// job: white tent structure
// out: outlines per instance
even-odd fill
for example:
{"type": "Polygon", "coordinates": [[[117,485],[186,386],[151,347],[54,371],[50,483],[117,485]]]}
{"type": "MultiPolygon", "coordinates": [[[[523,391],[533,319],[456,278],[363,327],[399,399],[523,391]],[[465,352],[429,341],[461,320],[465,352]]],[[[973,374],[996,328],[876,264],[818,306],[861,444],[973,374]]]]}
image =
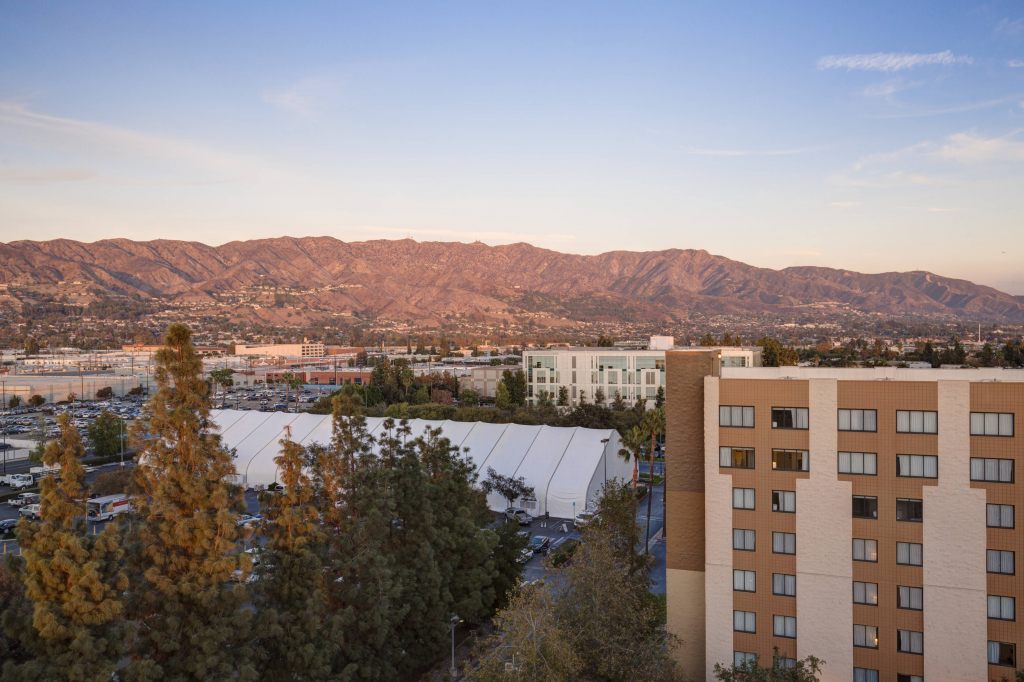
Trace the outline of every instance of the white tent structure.
{"type": "MultiPolygon", "coordinates": [[[[535,490],[535,500],[521,500],[517,503],[534,515],[548,514],[556,518],[570,518],[592,506],[604,482],[611,479],[630,480],[633,466],[619,456],[619,436],[615,430],[476,422],[436,421],[415,419],[408,422],[412,438],[422,435],[427,428],[441,429],[441,435],[460,448],[474,465],[482,480],[490,468],[503,475],[521,477],[535,490]]],[[[224,445],[234,453],[238,482],[250,488],[264,487],[278,480],[278,469],[274,461],[280,452],[280,441],[289,433],[292,440],[304,445],[329,444],[332,432],[332,416],[322,415],[226,410],[212,410],[211,417],[219,428],[224,445]]],[[[367,418],[367,430],[372,437],[381,435],[384,418],[367,418]]],[[[493,492],[486,501],[493,511],[502,511],[508,503],[493,492]]]]}

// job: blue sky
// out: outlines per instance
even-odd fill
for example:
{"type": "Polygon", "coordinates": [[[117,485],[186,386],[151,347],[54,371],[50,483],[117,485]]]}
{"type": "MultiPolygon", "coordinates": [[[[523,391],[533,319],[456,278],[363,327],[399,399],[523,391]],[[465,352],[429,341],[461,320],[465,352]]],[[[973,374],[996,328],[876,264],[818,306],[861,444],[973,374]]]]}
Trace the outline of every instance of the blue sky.
{"type": "Polygon", "coordinates": [[[870,272],[925,269],[1024,293],[1024,3],[785,3],[464,2],[342,3],[3,3],[0,7],[0,239],[180,238],[214,243],[278,235],[330,235],[346,240],[401,238],[509,243],[519,241],[573,253],[695,247],[761,266],[822,265],[870,272]]]}

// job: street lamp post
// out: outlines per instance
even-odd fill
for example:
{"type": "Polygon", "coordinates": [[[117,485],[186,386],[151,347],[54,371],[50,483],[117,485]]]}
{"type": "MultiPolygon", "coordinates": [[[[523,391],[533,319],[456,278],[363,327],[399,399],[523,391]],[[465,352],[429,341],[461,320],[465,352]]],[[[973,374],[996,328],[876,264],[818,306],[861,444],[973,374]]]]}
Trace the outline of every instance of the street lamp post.
{"type": "Polygon", "coordinates": [[[450,618],[451,646],[451,660],[450,675],[452,680],[455,680],[457,676],[456,660],[455,655],[455,633],[457,625],[463,621],[458,615],[453,614],[450,618]]]}

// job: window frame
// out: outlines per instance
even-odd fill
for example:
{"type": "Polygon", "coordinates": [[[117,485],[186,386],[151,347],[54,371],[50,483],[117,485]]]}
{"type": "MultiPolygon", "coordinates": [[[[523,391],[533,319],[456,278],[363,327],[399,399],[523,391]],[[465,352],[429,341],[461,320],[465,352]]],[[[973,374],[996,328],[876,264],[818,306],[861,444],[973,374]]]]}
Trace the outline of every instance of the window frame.
{"type": "Polygon", "coordinates": [[[853,623],[853,635],[852,640],[854,648],[879,649],[880,639],[878,635],[878,626],[865,624],[853,623]],[[866,642],[862,644],[857,644],[858,638],[858,628],[860,628],[861,635],[861,641],[866,642]],[[874,631],[874,637],[869,636],[872,630],[874,631]],[[875,641],[873,645],[866,643],[871,641],[875,641]]]}
{"type": "Polygon", "coordinates": [[[837,430],[841,432],[860,432],[877,433],[877,410],[866,408],[837,408],[837,430]],[[860,423],[862,428],[853,428],[853,417],[854,413],[860,413],[860,423]],[[869,413],[873,414],[872,419],[875,428],[866,428],[867,421],[866,416],[869,413]],[[843,413],[847,413],[847,427],[843,429],[843,413]]]}
{"type": "Polygon", "coordinates": [[[809,407],[779,406],[772,406],[770,415],[771,417],[771,428],[782,430],[809,430],[809,407]],[[791,414],[792,426],[779,426],[774,414],[778,411],[789,410],[793,410],[791,414]],[[801,413],[803,417],[804,426],[799,426],[801,413]]]}
{"type": "Polygon", "coordinates": [[[986,548],[986,573],[997,575],[1015,575],[1015,551],[1011,550],[1005,550],[986,548]],[[992,553],[997,553],[999,566],[1000,570],[990,570],[992,553]],[[1004,564],[1004,560],[1007,555],[1009,556],[1011,565],[1011,570],[1007,571],[1001,570],[1004,564]]]}
{"type": "Polygon", "coordinates": [[[917,586],[897,585],[897,609],[916,611],[923,611],[923,587],[917,586]],[[914,606],[915,599],[913,599],[916,594],[918,598],[917,601],[921,606],[914,606]],[[905,605],[905,601],[910,605],[905,605]],[[903,598],[906,594],[906,600],[903,598]]]}
{"type": "Polygon", "coordinates": [[[1006,595],[1001,595],[987,594],[987,607],[988,619],[1012,622],[1016,622],[1015,611],[1015,597],[1006,595]],[[1007,599],[1010,606],[1011,615],[1008,617],[1002,615],[1007,599]],[[992,612],[993,600],[998,600],[996,610],[1000,615],[995,616],[991,615],[992,612]]]}
{"type": "Polygon", "coordinates": [[[923,632],[903,629],[897,629],[897,642],[896,651],[899,653],[905,653],[917,655],[923,655],[923,632]],[[910,648],[906,649],[902,648],[903,638],[905,632],[909,641],[910,648]],[[915,642],[918,645],[915,651],[915,642]]]}
{"type": "Polygon", "coordinates": [[[737,592],[756,593],[756,571],[747,569],[733,569],[734,578],[733,581],[733,591],[737,592]],[[737,587],[738,579],[741,579],[740,587],[737,587]]]}
{"type": "Polygon", "coordinates": [[[878,540],[869,538],[852,538],[851,553],[852,561],[857,561],[869,563],[878,563],[878,540]],[[858,542],[862,544],[862,554],[867,557],[869,554],[867,550],[868,546],[867,543],[872,543],[874,550],[874,559],[862,558],[860,559],[856,558],[856,548],[858,542]]]}
{"type": "Polygon", "coordinates": [[[789,472],[798,473],[809,472],[809,450],[789,448],[772,448],[772,471],[789,472]],[[800,464],[802,468],[779,468],[776,454],[782,454],[794,457],[798,454],[800,455],[800,464]]]}
{"type": "Polygon", "coordinates": [[[720,446],[720,451],[719,466],[723,469],[731,469],[752,470],[756,468],[756,458],[755,449],[751,447],[727,446],[720,446]],[[738,452],[746,456],[739,459],[749,461],[749,466],[738,465],[736,456],[738,452]],[[726,463],[727,452],[728,454],[728,463],[726,463]]]}
{"type": "Polygon", "coordinates": [[[910,566],[923,566],[923,543],[918,543],[906,541],[897,541],[896,564],[910,566]],[[904,545],[907,549],[907,561],[900,561],[900,547],[904,545]],[[919,548],[917,551],[920,556],[920,561],[916,563],[912,560],[914,559],[915,548],[919,548]]]}
{"type": "Polygon", "coordinates": [[[734,551],[756,551],[756,530],[754,529],[733,528],[733,547],[734,551]],[[736,547],[737,533],[738,532],[742,533],[743,542],[741,544],[746,545],[747,533],[750,533],[750,536],[753,540],[752,545],[749,549],[745,547],[736,547]]]}
{"type": "Polygon", "coordinates": [[[992,528],[1015,529],[1015,505],[1010,504],[992,503],[986,503],[986,528],[992,528]],[[997,510],[999,517],[999,525],[994,525],[990,523],[990,515],[993,508],[997,510]],[[1002,523],[1004,511],[1008,508],[1010,511],[1010,525],[1005,525],[1002,523]]]}
{"type": "Polygon", "coordinates": [[[935,410],[896,410],[896,433],[927,435],[936,435],[938,432],[938,412],[935,410]],[[921,430],[914,430],[914,414],[921,414],[921,430]],[[934,430],[927,430],[927,419],[925,415],[934,415],[934,430]],[[901,428],[901,414],[906,414],[906,429],[901,428]]]}
{"type": "Polygon", "coordinates": [[[720,427],[729,428],[755,428],[756,420],[755,408],[751,405],[719,405],[719,423],[720,427]],[[732,423],[733,410],[740,409],[740,424],[732,423]],[[722,418],[724,413],[723,410],[729,410],[729,423],[724,423],[722,418]],[[748,413],[750,417],[750,424],[745,424],[748,413]]]}
{"type": "Polygon", "coordinates": [[[733,509],[742,510],[756,510],[756,488],[737,487],[733,487],[733,509]],[[742,495],[741,506],[737,506],[737,491],[742,495]],[[748,493],[749,491],[750,506],[745,506],[747,503],[748,493]]]}
{"type": "Polygon", "coordinates": [[[871,606],[878,606],[878,584],[864,581],[852,581],[852,603],[855,604],[871,606]],[[862,599],[858,601],[858,587],[861,588],[862,599]],[[869,595],[873,590],[874,601],[868,601],[869,595]]]}
{"type": "Polygon", "coordinates": [[[839,451],[837,454],[837,473],[843,475],[852,475],[877,476],[877,453],[867,452],[839,451]],[[853,464],[856,456],[860,456],[861,466],[862,471],[853,471],[853,464]],[[871,458],[873,471],[871,472],[866,471],[867,468],[868,456],[871,458]],[[843,465],[844,455],[847,462],[848,468],[847,472],[843,470],[843,465]]]}
{"type": "Polygon", "coordinates": [[[778,573],[772,573],[772,595],[777,596],[796,597],[797,592],[796,575],[792,574],[778,573]],[[777,582],[781,582],[782,591],[777,591],[777,582]],[[790,589],[792,585],[792,592],[786,591],[790,589]]]}
{"type": "Polygon", "coordinates": [[[796,555],[796,534],[782,531],[772,531],[772,554],[792,555],[796,555]],[[783,551],[778,551],[776,548],[776,538],[781,535],[782,541],[783,551]],[[792,537],[792,545],[793,551],[786,551],[788,547],[788,540],[792,537]]]}
{"type": "Polygon", "coordinates": [[[1010,412],[1005,413],[1001,412],[977,412],[971,411],[969,418],[970,422],[969,427],[969,432],[971,436],[1010,438],[1014,437],[1015,433],[1015,421],[1016,413],[1010,412]],[[996,416],[996,432],[992,433],[988,432],[988,416],[996,416]],[[980,431],[976,430],[975,425],[975,416],[980,416],[982,422],[980,431]],[[1003,430],[1004,421],[1003,417],[1009,417],[1008,421],[1009,425],[1009,433],[1004,433],[1003,430]]]}
{"type": "Polygon", "coordinates": [[[853,667],[853,682],[879,682],[879,671],[876,669],[863,668],[859,667],[853,667]]]}
{"type": "Polygon", "coordinates": [[[798,635],[798,629],[797,618],[794,616],[788,616],[780,614],[773,614],[773,636],[790,639],[796,639],[798,635]],[[780,618],[782,625],[782,634],[779,634],[779,629],[780,618]],[[792,634],[788,634],[790,631],[790,625],[792,625],[792,634]]]}
{"type": "Polygon", "coordinates": [[[733,609],[733,631],[743,633],[756,634],[756,611],[746,611],[738,609],[733,609]],[[738,619],[742,618],[742,624],[738,626],[738,619]],[[749,627],[753,629],[746,629],[749,627]]]}
{"type": "Polygon", "coordinates": [[[860,495],[852,495],[851,500],[851,517],[855,518],[871,520],[878,520],[878,496],[860,495]],[[873,500],[873,515],[860,515],[856,513],[856,502],[859,500],[873,500]]]}
{"type": "Polygon", "coordinates": [[[974,482],[997,483],[1004,483],[1013,484],[1015,481],[1015,460],[1011,458],[985,457],[969,457],[970,475],[970,481],[974,482]],[[995,478],[989,478],[989,469],[990,463],[994,463],[996,469],[995,478]],[[982,477],[976,477],[975,472],[976,467],[975,462],[980,463],[982,470],[982,477]],[[1003,476],[1004,463],[1009,465],[1009,478],[1004,480],[1003,476]]]}
{"type": "Polygon", "coordinates": [[[923,499],[915,498],[896,498],[896,522],[919,523],[923,523],[923,499]],[[909,503],[911,507],[915,506],[920,509],[920,514],[915,518],[900,518],[901,506],[906,509],[909,503]]]}
{"type": "Polygon", "coordinates": [[[1016,668],[1016,650],[1015,643],[1003,642],[995,640],[987,640],[987,660],[989,665],[994,665],[1006,667],[1012,667],[1016,668]],[[1002,654],[1002,647],[1008,647],[1012,658],[1011,662],[1000,662],[1004,659],[1001,655],[997,655],[994,661],[992,655],[992,646],[997,644],[999,654],[1002,654]]]}
{"type": "Polygon", "coordinates": [[[780,513],[796,513],[796,492],[787,490],[772,490],[772,511],[780,513]],[[785,504],[786,500],[789,500],[793,503],[790,505],[785,504]],[[787,509],[787,506],[792,507],[787,509]]]}
{"type": "Polygon", "coordinates": [[[934,479],[938,479],[938,457],[934,455],[910,454],[896,454],[896,476],[899,478],[911,478],[934,479]],[[919,468],[922,473],[918,474],[913,473],[915,468],[915,463],[919,463],[919,468]],[[929,463],[933,463],[933,475],[928,475],[929,463]],[[910,473],[901,473],[901,465],[905,466],[909,469],[910,473]]]}

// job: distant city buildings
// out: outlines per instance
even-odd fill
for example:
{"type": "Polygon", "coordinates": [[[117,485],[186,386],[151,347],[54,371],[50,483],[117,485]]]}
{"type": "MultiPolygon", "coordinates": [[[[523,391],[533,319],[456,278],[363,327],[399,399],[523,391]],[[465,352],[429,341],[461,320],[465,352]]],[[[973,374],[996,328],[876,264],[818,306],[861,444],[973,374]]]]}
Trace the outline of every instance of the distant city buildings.
{"type": "MultiPolygon", "coordinates": [[[[534,405],[545,396],[553,402],[558,402],[560,389],[566,388],[568,405],[575,405],[582,401],[595,403],[600,396],[606,403],[614,400],[617,395],[630,404],[641,398],[652,406],[659,389],[665,386],[665,351],[673,347],[673,337],[654,336],[647,350],[615,347],[585,347],[534,349],[523,351],[523,366],[527,382],[527,401],[534,405]]],[[[731,366],[756,366],[761,364],[761,349],[756,347],[721,347],[722,363],[731,366]]]]}
{"type": "Polygon", "coordinates": [[[740,664],[755,659],[769,666],[776,660],[787,666],[811,654],[826,661],[821,680],[850,682],[1012,679],[1021,662],[1024,633],[1016,616],[1016,602],[1024,593],[1016,563],[1024,554],[1018,514],[1024,507],[1015,468],[1024,455],[1024,372],[1004,369],[780,368],[728,366],[723,352],[675,350],[667,352],[666,518],[668,626],[681,642],[678,654],[685,674],[692,679],[712,679],[714,664],[740,664]]]}

